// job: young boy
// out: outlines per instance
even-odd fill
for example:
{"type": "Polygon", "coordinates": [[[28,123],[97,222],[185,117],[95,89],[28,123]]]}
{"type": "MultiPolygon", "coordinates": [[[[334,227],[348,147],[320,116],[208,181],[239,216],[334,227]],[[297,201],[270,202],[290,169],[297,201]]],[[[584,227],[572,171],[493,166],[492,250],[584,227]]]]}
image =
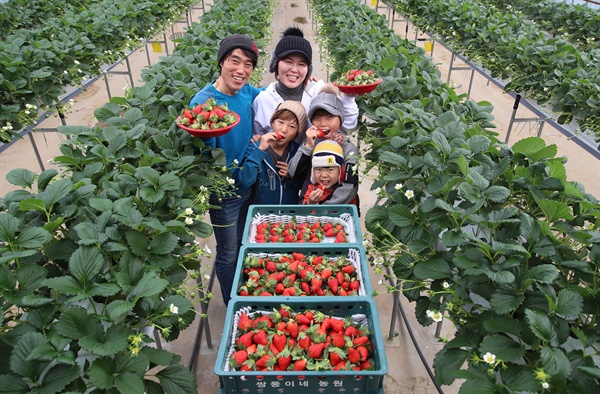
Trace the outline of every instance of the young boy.
{"type": "Polygon", "coordinates": [[[298,150],[299,144],[296,140],[297,135],[301,137],[307,125],[307,114],[301,102],[286,100],[279,105],[271,117],[270,122],[273,131],[262,135],[259,141],[251,142],[246,152],[245,158],[240,167],[240,182],[244,185],[254,185],[252,203],[276,205],[285,204],[297,204],[303,180],[299,179],[294,180],[289,174],[288,163],[298,150]]]}
{"type": "MultiPolygon", "coordinates": [[[[337,142],[331,141],[322,141],[314,148],[311,162],[312,166],[310,182],[303,190],[303,195],[302,204],[324,204],[332,198],[334,192],[342,186],[344,175],[344,156],[342,148],[337,142]]],[[[356,196],[350,203],[358,205],[356,196]]]]}
{"type": "Polygon", "coordinates": [[[344,161],[341,166],[344,175],[340,182],[331,195],[323,203],[328,204],[349,204],[357,198],[358,190],[358,176],[355,169],[358,159],[358,149],[349,139],[343,127],[344,117],[344,108],[339,95],[339,90],[332,84],[326,84],[318,95],[311,100],[308,116],[313,125],[306,132],[306,139],[290,162],[289,171],[294,179],[307,180],[311,173],[311,156],[316,145],[322,141],[330,141],[338,143],[342,147],[344,161]]]}

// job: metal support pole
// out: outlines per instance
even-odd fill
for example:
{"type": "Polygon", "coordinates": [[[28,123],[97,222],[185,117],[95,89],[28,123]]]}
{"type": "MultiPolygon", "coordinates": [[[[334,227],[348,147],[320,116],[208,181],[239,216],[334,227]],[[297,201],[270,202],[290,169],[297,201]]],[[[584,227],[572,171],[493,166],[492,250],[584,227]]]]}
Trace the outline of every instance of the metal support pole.
{"type": "Polygon", "coordinates": [[[449,65],[449,68],[447,80],[447,84],[449,84],[450,83],[451,75],[453,69],[453,65],[455,57],[455,53],[453,52],[452,52],[449,65]]]}
{"type": "Polygon", "coordinates": [[[470,70],[471,74],[469,84],[467,95],[467,99],[470,99],[470,96],[472,88],[473,83],[474,75],[475,70],[471,69],[470,70]]]}
{"type": "Polygon", "coordinates": [[[45,171],[45,167],[42,160],[38,149],[35,141],[32,135],[32,133],[28,133],[29,138],[36,157],[39,165],[42,172],[45,171]]]}
{"type": "MultiPolygon", "coordinates": [[[[201,312],[207,316],[200,319],[199,325],[197,330],[195,339],[189,364],[188,369],[192,370],[194,367],[196,361],[202,335],[203,331],[205,332],[206,336],[207,347],[211,349],[213,348],[209,325],[208,320],[208,308],[210,301],[209,299],[205,302],[200,302],[201,312]]],[[[214,265],[213,265],[208,286],[208,292],[211,292],[214,282],[215,273],[215,269],[214,265]]],[[[203,299],[207,293],[200,287],[198,292],[200,299],[203,299]]]]}
{"type": "Polygon", "coordinates": [[[519,106],[521,95],[517,94],[513,105],[513,109],[507,132],[506,139],[505,137],[505,142],[508,142],[511,133],[517,110],[519,106]]]}

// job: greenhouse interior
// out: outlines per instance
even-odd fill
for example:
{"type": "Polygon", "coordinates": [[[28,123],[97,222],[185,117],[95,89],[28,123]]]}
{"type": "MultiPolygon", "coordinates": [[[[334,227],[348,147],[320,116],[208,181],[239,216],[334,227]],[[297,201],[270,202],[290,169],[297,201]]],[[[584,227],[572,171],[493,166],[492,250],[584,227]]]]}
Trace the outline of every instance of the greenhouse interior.
{"type": "Polygon", "coordinates": [[[588,0],[155,0],[0,0],[0,86],[3,92],[0,119],[0,298],[4,308],[0,341],[0,393],[196,393],[200,394],[309,393],[591,393],[600,391],[600,281],[600,1],[588,0]],[[275,178],[295,191],[294,204],[277,194],[278,204],[257,199],[275,178]],[[345,201],[321,184],[320,166],[337,169],[332,188],[353,190],[345,201]],[[227,233],[239,238],[232,267],[218,269],[217,256],[227,252],[227,233]],[[279,134],[278,116],[289,114],[300,138],[279,134]],[[274,148],[282,146],[289,161],[264,180],[268,161],[285,160],[274,148]],[[336,121],[335,130],[322,130],[321,110],[336,121]],[[218,212],[237,213],[226,226],[217,223],[218,212]],[[228,138],[238,134],[253,140],[236,147],[228,138]],[[247,188],[246,209],[232,208],[247,188]],[[279,98],[273,105],[260,101],[268,91],[279,98]],[[308,168],[292,167],[298,157],[307,157],[308,168]],[[193,101],[216,91],[217,102],[193,101]],[[303,172],[304,189],[291,182],[303,172]],[[259,116],[266,116],[267,128],[259,130],[259,116]],[[231,160],[234,149],[244,160],[231,160]],[[250,172],[249,186],[240,180],[250,172]]]}

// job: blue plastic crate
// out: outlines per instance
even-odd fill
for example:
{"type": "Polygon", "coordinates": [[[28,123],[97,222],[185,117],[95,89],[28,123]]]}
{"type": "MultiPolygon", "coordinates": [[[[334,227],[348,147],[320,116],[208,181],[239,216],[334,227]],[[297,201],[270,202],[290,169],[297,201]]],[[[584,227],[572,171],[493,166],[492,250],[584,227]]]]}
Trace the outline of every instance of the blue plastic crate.
{"type": "MultiPolygon", "coordinates": [[[[242,298],[247,298],[251,296],[239,296],[238,291],[247,279],[243,274],[244,260],[249,256],[276,256],[284,254],[292,254],[293,252],[302,253],[306,255],[319,255],[327,257],[331,259],[342,257],[348,257],[355,265],[357,277],[361,283],[358,296],[372,296],[373,293],[370,279],[369,266],[363,245],[335,244],[294,244],[278,243],[276,244],[246,244],[241,247],[236,268],[236,272],[232,288],[231,298],[241,297],[242,298]]],[[[315,297],[320,300],[331,297],[338,298],[338,296],[306,296],[309,297],[315,297]]],[[[285,298],[295,298],[295,296],[289,297],[275,296],[285,298]]]]}
{"type": "Polygon", "coordinates": [[[348,371],[232,371],[227,366],[233,343],[235,339],[233,335],[237,312],[243,309],[248,312],[270,311],[281,306],[282,302],[271,297],[249,300],[241,298],[231,300],[228,307],[226,319],[214,371],[219,377],[223,394],[271,394],[280,393],[293,394],[337,393],[380,394],[383,386],[383,377],[388,373],[388,367],[379,318],[375,302],[368,299],[349,299],[345,297],[328,298],[333,301],[324,302],[319,298],[298,297],[283,302],[298,313],[308,309],[320,311],[325,314],[343,318],[363,315],[367,322],[373,350],[374,370],[348,371]]]}
{"type": "MultiPolygon", "coordinates": [[[[287,223],[294,220],[300,223],[309,222],[311,225],[317,221],[329,221],[335,224],[342,224],[347,235],[348,243],[362,243],[363,239],[356,205],[331,205],[326,204],[322,205],[251,205],[248,212],[242,242],[255,244],[256,228],[258,224],[263,222],[272,223],[280,222],[287,223]]],[[[334,242],[334,238],[326,238],[320,243],[326,243],[330,244],[334,242]]],[[[297,245],[300,243],[293,243],[297,245]]]]}

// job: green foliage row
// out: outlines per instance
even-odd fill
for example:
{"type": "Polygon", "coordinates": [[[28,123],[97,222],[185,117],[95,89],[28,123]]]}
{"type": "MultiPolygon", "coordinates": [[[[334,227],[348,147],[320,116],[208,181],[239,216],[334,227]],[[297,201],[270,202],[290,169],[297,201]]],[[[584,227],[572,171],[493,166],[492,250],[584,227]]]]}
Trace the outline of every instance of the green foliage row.
{"type": "Polygon", "coordinates": [[[493,5],[504,12],[521,14],[531,19],[542,29],[555,37],[559,36],[584,51],[600,48],[600,11],[584,5],[552,0],[541,0],[533,2],[526,0],[479,0],[483,3],[493,5]]]}
{"type": "Polygon", "coordinates": [[[508,81],[504,90],[521,94],[535,100],[542,105],[547,104],[548,110],[557,114],[557,123],[568,124],[575,119],[582,131],[594,133],[596,139],[600,140],[600,117],[597,112],[600,107],[600,48],[588,52],[581,52],[570,43],[561,38],[549,38],[528,19],[518,15],[499,12],[496,8],[485,6],[477,2],[430,0],[425,1],[395,0],[391,2],[396,11],[409,17],[421,29],[432,32],[454,51],[464,55],[472,61],[481,65],[490,72],[492,77],[508,81]]]}
{"type": "Polygon", "coordinates": [[[11,0],[4,3],[0,4],[0,38],[4,39],[9,34],[19,29],[34,29],[45,23],[50,19],[59,17],[65,14],[67,10],[74,10],[82,11],[88,8],[96,0],[67,0],[60,2],[51,2],[43,0],[11,0]]]}
{"type": "Polygon", "coordinates": [[[557,147],[535,137],[525,139],[510,147],[496,138],[490,127],[490,103],[475,103],[458,96],[442,83],[422,50],[390,33],[379,15],[357,0],[311,1],[337,72],[351,68],[374,68],[384,80],[374,92],[358,100],[365,119],[359,130],[360,142],[366,144],[368,165],[378,171],[372,188],[380,201],[366,213],[365,221],[371,243],[367,249],[377,273],[389,268],[401,287],[388,290],[399,291],[416,304],[416,319],[425,327],[443,319],[452,322],[449,334],[441,336],[445,347],[436,355],[434,366],[437,381],[446,386],[462,378],[460,393],[553,392],[593,392],[600,385],[598,304],[600,263],[600,203],[579,184],[568,181],[563,158],[557,156],[557,147]]]}
{"type": "Polygon", "coordinates": [[[0,41],[0,141],[7,142],[13,139],[17,132],[37,119],[37,111],[31,109],[53,110],[55,106],[60,106],[59,97],[65,93],[66,86],[78,86],[84,79],[100,75],[102,65],[112,64],[123,58],[128,50],[140,47],[142,39],[151,37],[179,19],[194,0],[156,0],[152,1],[114,0],[104,0],[91,4],[88,8],[67,10],[60,18],[49,18],[45,23],[34,29],[21,29],[13,32],[0,41]]]}
{"type": "MultiPolygon", "coordinates": [[[[229,174],[222,151],[205,147],[202,142],[177,128],[170,113],[181,109],[188,103],[193,91],[208,83],[218,70],[215,57],[209,62],[177,52],[154,65],[151,72],[160,75],[162,67],[169,78],[152,79],[96,111],[95,115],[102,127],[62,126],[58,130],[69,138],[60,146],[61,154],[54,159],[62,171],[48,170],[38,175],[24,169],[13,170],[7,176],[8,181],[19,188],[0,199],[0,302],[3,312],[0,334],[0,391],[15,393],[103,392],[138,393],[196,393],[197,387],[194,374],[183,365],[178,355],[146,345],[152,342],[148,329],[157,329],[166,341],[174,340],[196,317],[197,288],[189,283],[205,284],[203,259],[211,256],[196,241],[211,234],[212,228],[204,219],[210,206],[209,197],[226,195],[229,174]],[[176,74],[169,62],[185,60],[189,62],[176,74]],[[188,70],[204,70],[190,75],[188,70]]],[[[245,1],[228,0],[214,5],[181,41],[195,42],[198,53],[217,52],[219,40],[205,38],[245,31],[251,32],[259,44],[270,32],[273,2],[265,0],[245,1]],[[245,9],[247,19],[241,20],[236,12],[245,9]]]]}

